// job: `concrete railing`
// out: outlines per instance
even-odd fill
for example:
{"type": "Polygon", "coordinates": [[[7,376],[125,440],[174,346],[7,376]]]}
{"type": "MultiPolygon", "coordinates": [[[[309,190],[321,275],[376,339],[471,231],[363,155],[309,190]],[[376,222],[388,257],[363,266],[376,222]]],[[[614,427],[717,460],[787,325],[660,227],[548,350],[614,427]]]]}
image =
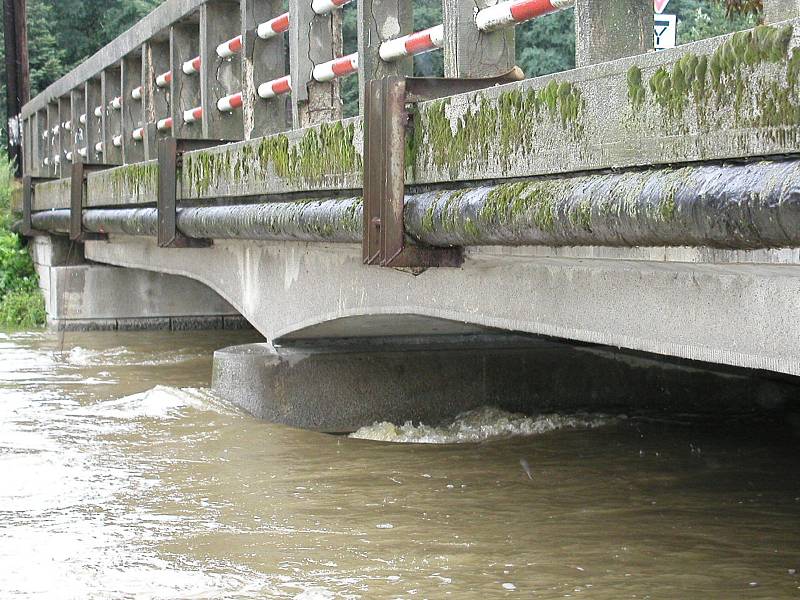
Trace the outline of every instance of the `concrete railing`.
{"type": "Polygon", "coordinates": [[[444,23],[424,31],[412,31],[413,2],[358,0],[358,52],[342,57],[341,11],[354,0],[291,0],[287,12],[283,0],[168,0],[146,18],[28,103],[23,109],[25,174],[42,178],[67,177],[72,161],[108,165],[130,164],[156,158],[158,140],[169,137],[240,141],[343,118],[338,78],[359,75],[362,112],[367,82],[386,75],[410,75],[414,54],[442,49],[447,77],[487,77],[505,73],[514,66],[514,24],[575,6],[578,66],[645,52],[651,47],[652,10],[648,0],[518,0],[495,2],[488,0],[443,0],[444,23]]]}

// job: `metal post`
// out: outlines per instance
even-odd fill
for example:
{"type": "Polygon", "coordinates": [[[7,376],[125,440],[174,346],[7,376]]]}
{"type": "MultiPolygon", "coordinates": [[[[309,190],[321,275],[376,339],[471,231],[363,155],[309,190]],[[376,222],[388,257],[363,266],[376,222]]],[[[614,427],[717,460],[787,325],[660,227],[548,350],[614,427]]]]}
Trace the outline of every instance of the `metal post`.
{"type": "Polygon", "coordinates": [[[444,69],[446,77],[461,78],[480,78],[497,76],[509,72],[515,65],[515,35],[513,27],[487,33],[479,30],[475,21],[476,9],[482,9],[497,3],[489,0],[443,0],[444,36],[444,69]]]}
{"type": "Polygon", "coordinates": [[[651,0],[575,0],[576,53],[576,65],[580,67],[645,53],[653,49],[653,4],[651,0]]]}
{"type": "Polygon", "coordinates": [[[411,76],[413,72],[413,57],[409,56],[389,63],[382,60],[379,54],[381,43],[413,32],[413,3],[405,2],[394,3],[383,0],[358,0],[358,32],[359,70],[359,106],[361,115],[365,113],[366,92],[369,81],[388,76],[411,76]]]}
{"type": "Polygon", "coordinates": [[[312,81],[312,73],[314,66],[331,60],[342,54],[341,24],[341,11],[335,10],[323,15],[318,15],[313,11],[311,0],[290,0],[290,24],[289,35],[290,57],[290,69],[293,89],[292,96],[292,120],[294,129],[318,123],[339,120],[342,115],[342,106],[338,79],[323,83],[312,81]]]}
{"type": "Polygon", "coordinates": [[[284,13],[282,0],[241,0],[242,33],[243,39],[242,58],[243,106],[244,138],[249,139],[284,131],[288,127],[287,110],[288,95],[281,95],[268,99],[259,98],[257,91],[260,84],[282,77],[287,73],[285,34],[281,33],[267,39],[261,39],[256,33],[257,26],[284,13]]]}

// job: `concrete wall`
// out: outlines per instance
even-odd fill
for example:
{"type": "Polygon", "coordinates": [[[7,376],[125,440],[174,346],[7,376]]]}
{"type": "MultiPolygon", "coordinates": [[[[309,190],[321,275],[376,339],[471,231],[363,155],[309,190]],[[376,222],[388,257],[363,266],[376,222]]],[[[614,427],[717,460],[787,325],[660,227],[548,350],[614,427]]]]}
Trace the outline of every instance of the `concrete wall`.
{"type": "MultiPolygon", "coordinates": [[[[141,269],[150,269],[194,278],[217,290],[269,340],[276,340],[315,325],[349,317],[365,318],[364,333],[372,316],[418,315],[716,363],[800,375],[800,253],[795,249],[743,252],[687,248],[602,249],[492,248],[468,249],[464,266],[459,269],[433,269],[417,275],[396,270],[363,267],[359,246],[271,242],[216,242],[211,248],[188,250],[160,249],[149,239],[118,237],[111,243],[87,242],[86,257],[99,262],[141,269]]],[[[408,334],[430,333],[411,329],[408,334]]],[[[338,333],[347,336],[348,327],[338,333]]]]}
{"type": "Polygon", "coordinates": [[[63,238],[37,237],[30,246],[45,301],[49,327],[60,330],[101,329],[206,329],[241,328],[248,325],[238,312],[210,288],[189,278],[143,270],[122,268],[85,262],[82,244],[70,244],[63,238]]]}

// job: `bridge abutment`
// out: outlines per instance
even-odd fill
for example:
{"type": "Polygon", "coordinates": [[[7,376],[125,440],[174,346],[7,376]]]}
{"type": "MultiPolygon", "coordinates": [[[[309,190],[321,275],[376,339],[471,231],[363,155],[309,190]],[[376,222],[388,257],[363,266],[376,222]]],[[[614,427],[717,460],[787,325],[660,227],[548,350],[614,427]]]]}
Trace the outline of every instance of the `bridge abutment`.
{"type": "Polygon", "coordinates": [[[44,296],[49,328],[57,330],[136,330],[239,329],[250,326],[241,315],[214,291],[197,281],[184,277],[137,269],[129,269],[93,263],[84,258],[83,244],[70,242],[65,238],[57,236],[38,236],[31,242],[31,252],[44,296]]]}

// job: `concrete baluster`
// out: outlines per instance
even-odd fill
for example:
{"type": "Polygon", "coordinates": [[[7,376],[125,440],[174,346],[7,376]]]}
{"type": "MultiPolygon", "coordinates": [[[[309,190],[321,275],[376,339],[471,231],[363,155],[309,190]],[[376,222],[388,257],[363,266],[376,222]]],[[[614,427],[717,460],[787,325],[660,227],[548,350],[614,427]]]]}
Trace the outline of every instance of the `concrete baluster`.
{"type": "Polygon", "coordinates": [[[58,101],[48,102],[47,109],[47,141],[45,157],[45,162],[47,169],[47,176],[54,177],[59,176],[60,170],[60,157],[58,156],[60,151],[60,127],[59,110],[58,101]]]}
{"type": "Polygon", "coordinates": [[[764,19],[765,23],[770,24],[786,20],[800,17],[800,0],[763,0],[764,12],[764,19]]]}
{"type": "Polygon", "coordinates": [[[653,31],[654,21],[653,2],[649,0],[576,0],[575,6],[576,54],[576,66],[580,67],[645,53],[653,49],[654,36],[653,31]]]}
{"type": "Polygon", "coordinates": [[[475,20],[476,11],[497,3],[490,0],[443,0],[444,40],[444,69],[446,77],[461,78],[472,78],[493,77],[506,73],[515,66],[515,33],[513,27],[491,32],[483,32],[478,29],[475,20]]]}
{"type": "Polygon", "coordinates": [[[217,54],[217,47],[241,34],[240,4],[221,0],[205,4],[201,9],[200,24],[200,56],[202,61],[200,79],[203,112],[202,119],[203,138],[235,140],[244,139],[244,130],[241,106],[229,111],[218,111],[218,101],[223,98],[242,91],[240,52],[223,58],[217,54]]]}
{"type": "Polygon", "coordinates": [[[46,176],[46,170],[43,163],[46,153],[47,142],[43,137],[46,130],[46,111],[39,110],[32,115],[31,136],[32,158],[31,157],[32,169],[29,173],[33,176],[40,177],[46,176]]]}
{"type": "Polygon", "coordinates": [[[119,67],[112,67],[103,71],[101,77],[102,96],[101,105],[102,152],[103,164],[122,164],[123,159],[121,146],[115,145],[115,141],[122,133],[121,111],[112,107],[115,99],[120,98],[121,88],[121,73],[119,67]]]}
{"type": "Polygon", "coordinates": [[[290,120],[287,108],[290,95],[286,94],[267,99],[260,98],[257,91],[261,84],[287,75],[287,58],[285,34],[280,33],[264,40],[256,34],[257,26],[285,13],[282,0],[241,0],[241,27],[243,42],[241,61],[242,69],[244,138],[249,139],[283,131],[289,126],[290,120]]]}
{"type": "Polygon", "coordinates": [[[380,56],[380,47],[382,42],[400,37],[413,32],[413,8],[411,2],[392,2],[385,0],[358,0],[358,40],[359,62],[359,103],[360,113],[364,114],[364,101],[366,88],[369,81],[389,76],[409,76],[413,74],[413,57],[408,57],[389,62],[383,61],[380,56]]]}
{"type": "Polygon", "coordinates": [[[97,108],[103,105],[101,79],[94,78],[87,81],[85,85],[85,101],[83,113],[86,120],[85,130],[86,136],[87,157],[85,162],[92,163],[104,163],[103,152],[97,152],[97,145],[102,143],[103,139],[102,130],[102,117],[98,117],[96,113],[97,108]]]}
{"type": "Polygon", "coordinates": [[[85,125],[81,123],[80,118],[84,112],[85,100],[85,86],[81,86],[71,91],[70,98],[70,113],[69,120],[71,129],[67,134],[69,137],[71,148],[73,162],[80,160],[87,162],[81,156],[79,152],[85,145],[85,125]]]}
{"type": "Polygon", "coordinates": [[[133,132],[144,126],[143,103],[141,94],[138,100],[133,97],[133,93],[136,88],[141,92],[142,84],[142,54],[132,54],[123,59],[121,65],[122,89],[121,93],[122,109],[122,138],[123,162],[127,164],[143,161],[145,157],[143,136],[139,139],[134,139],[133,132]]]}
{"type": "MultiPolygon", "coordinates": [[[[202,119],[193,122],[186,122],[184,118],[185,112],[202,106],[200,73],[188,72],[184,71],[183,65],[200,56],[200,32],[197,24],[187,23],[173,25],[170,31],[170,53],[169,68],[172,74],[172,79],[170,84],[171,114],[173,121],[173,136],[180,138],[203,138],[202,119]]],[[[149,158],[157,158],[157,148],[149,148],[149,158]]]]}
{"type": "Polygon", "coordinates": [[[290,71],[293,89],[291,102],[293,128],[299,128],[318,123],[339,120],[342,116],[342,106],[339,81],[335,79],[323,83],[312,81],[312,73],[314,66],[331,60],[342,55],[341,18],[341,10],[335,10],[323,15],[318,15],[312,10],[312,0],[290,0],[290,22],[289,35],[290,57],[290,71]]]}
{"type": "Polygon", "coordinates": [[[171,89],[175,74],[170,58],[171,54],[169,40],[163,41],[150,41],[143,46],[142,63],[143,78],[142,83],[144,120],[146,124],[144,132],[144,141],[145,159],[157,159],[157,148],[159,139],[173,135],[173,130],[159,131],[155,124],[161,119],[171,116],[174,130],[176,122],[175,116],[171,109],[171,89]],[[156,78],[165,73],[170,73],[171,82],[165,87],[156,86],[156,78]]]}

